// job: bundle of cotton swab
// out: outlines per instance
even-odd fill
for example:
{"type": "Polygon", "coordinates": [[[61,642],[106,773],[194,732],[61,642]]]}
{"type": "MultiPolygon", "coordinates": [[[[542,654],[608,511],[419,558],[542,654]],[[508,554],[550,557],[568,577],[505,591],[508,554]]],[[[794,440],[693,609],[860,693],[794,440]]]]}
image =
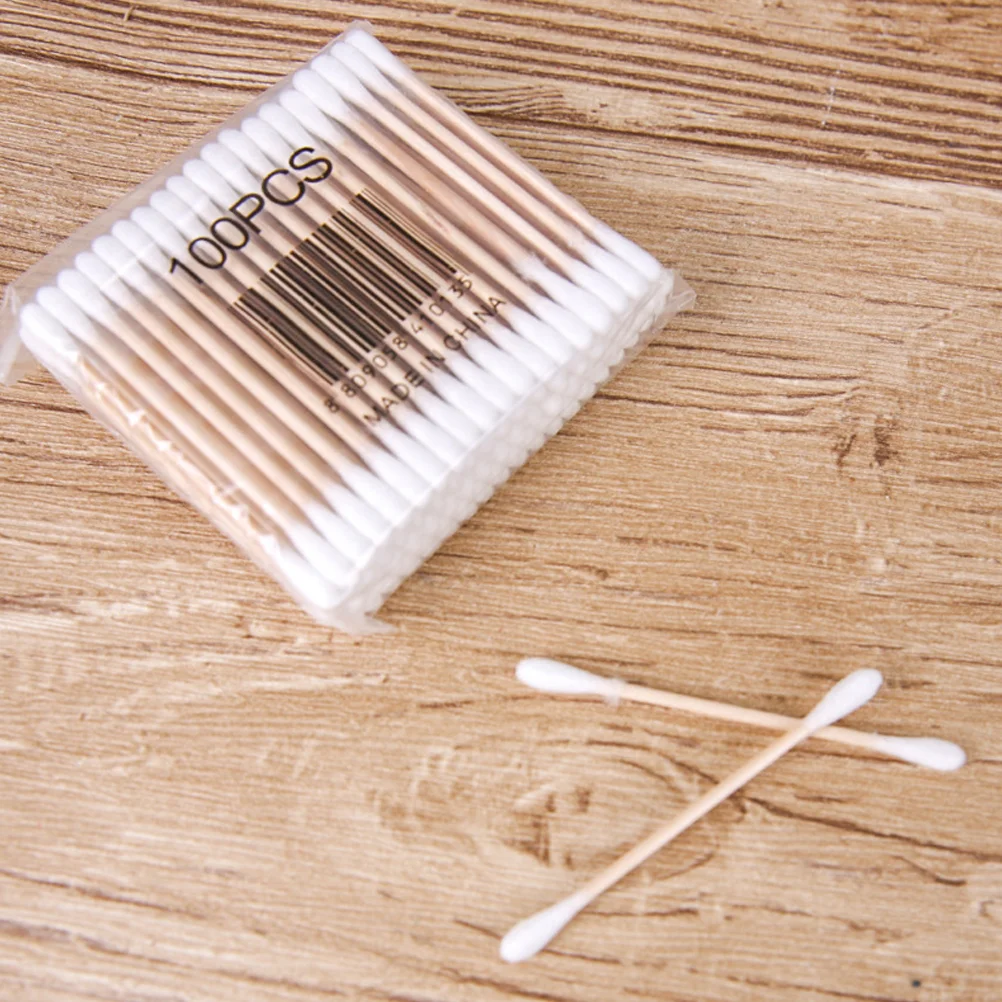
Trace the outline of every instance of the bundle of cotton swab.
{"type": "Polygon", "coordinates": [[[423,83],[360,24],[63,246],[14,285],[0,333],[0,359],[11,357],[3,333],[17,337],[100,418],[280,581],[317,618],[352,631],[375,628],[370,617],[390,591],[587,399],[620,361],[693,298],[685,283],[644,251],[594,218],[423,83]]]}
{"type": "MultiPolygon", "coordinates": [[[[544,658],[527,658],[516,667],[516,677],[527,686],[548,693],[568,695],[593,695],[614,703],[623,700],[659,706],[723,720],[776,730],[787,730],[796,723],[795,719],[779,714],[628,683],[620,679],[604,677],[564,663],[544,658]]],[[[962,748],[950,741],[929,737],[900,737],[864,732],[844,727],[835,726],[822,728],[813,736],[875,752],[939,771],[953,771],[965,764],[966,756],[962,748]]]]}
{"type": "Polygon", "coordinates": [[[508,962],[519,962],[530,958],[544,948],[576,915],[596,898],[798,744],[865,704],[875,695],[882,682],[881,674],[873,669],[863,669],[853,673],[836,684],[808,715],[801,720],[794,720],[784,734],[664,825],[585,884],[582,888],[556,904],[518,923],[501,939],[500,956],[508,962]]]}

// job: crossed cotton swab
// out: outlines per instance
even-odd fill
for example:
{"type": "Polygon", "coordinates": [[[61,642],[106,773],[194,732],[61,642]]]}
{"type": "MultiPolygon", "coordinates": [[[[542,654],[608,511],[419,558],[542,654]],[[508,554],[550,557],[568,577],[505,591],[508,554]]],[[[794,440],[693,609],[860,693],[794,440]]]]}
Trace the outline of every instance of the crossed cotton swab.
{"type": "Polygon", "coordinates": [[[579,890],[556,904],[533,915],[514,926],[503,939],[500,946],[501,959],[512,963],[527,960],[544,948],[576,915],[597,897],[798,744],[865,704],[874,696],[883,681],[880,672],[874,669],[861,669],[838,682],[805,718],[792,721],[792,727],[749,761],[589,881],[579,890]]]}
{"type": "MultiPolygon", "coordinates": [[[[796,719],[783,715],[637,685],[617,679],[600,676],[561,662],[544,658],[527,658],[516,667],[516,676],[521,682],[539,691],[567,695],[594,695],[613,702],[624,700],[676,709],[704,716],[776,730],[787,730],[796,724],[796,719]]],[[[880,753],[939,771],[954,771],[967,762],[964,750],[952,742],[936,738],[896,737],[860,731],[845,727],[825,727],[813,736],[880,753]]]]}

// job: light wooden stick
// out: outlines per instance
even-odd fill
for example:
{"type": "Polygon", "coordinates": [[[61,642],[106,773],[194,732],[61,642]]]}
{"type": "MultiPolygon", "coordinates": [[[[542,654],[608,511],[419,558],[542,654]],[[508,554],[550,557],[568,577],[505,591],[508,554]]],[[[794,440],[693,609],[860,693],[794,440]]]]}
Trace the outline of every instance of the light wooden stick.
{"type": "MultiPolygon", "coordinates": [[[[204,161],[195,160],[186,165],[186,176],[175,176],[166,182],[166,191],[159,192],[151,198],[151,205],[166,218],[170,218],[185,236],[198,235],[200,228],[195,216],[208,225],[239,197],[239,193],[233,189],[204,161]],[[216,187],[215,198],[205,188],[216,187]]],[[[240,252],[230,255],[225,272],[213,278],[203,277],[229,302],[235,301],[244,290],[253,286],[268,272],[299,246],[299,240],[292,237],[284,226],[275,225],[267,214],[262,213],[262,239],[251,240],[240,252]]],[[[325,351],[339,360],[349,374],[362,368],[305,317],[296,317],[299,328],[325,351]]],[[[395,357],[389,361],[385,370],[372,369],[364,382],[379,384],[385,393],[392,394],[391,385],[393,381],[408,383],[414,371],[395,357]]],[[[399,450],[400,458],[414,464],[424,461],[429,465],[418,469],[433,482],[441,472],[441,468],[423,446],[415,442],[412,448],[403,443],[399,450]]],[[[350,398],[337,397],[339,404],[358,421],[366,422],[365,413],[359,402],[368,399],[371,403],[371,395],[367,391],[350,398]]],[[[381,422],[367,425],[377,439],[392,435],[392,425],[381,422]]],[[[462,398],[463,407],[473,412],[481,401],[468,394],[462,398]]],[[[487,426],[497,420],[498,412],[490,408],[487,426]]],[[[418,394],[419,387],[412,387],[412,394],[418,394]]]]}
{"type": "Polygon", "coordinates": [[[535,195],[571,224],[581,229],[600,244],[649,279],[655,280],[662,271],[661,265],[648,253],[591,216],[579,205],[536,170],[519,158],[497,138],[483,130],[463,114],[445,97],[423,83],[416,74],[367,31],[359,29],[348,32],[344,41],[364,52],[382,71],[459,137],[535,195]]]}
{"type": "MultiPolygon", "coordinates": [[[[479,399],[471,399],[467,392],[456,402],[463,410],[456,412],[456,420],[450,420],[442,427],[450,434],[469,412],[475,418],[482,415],[481,428],[491,428],[516,399],[536,385],[533,377],[512,359],[495,350],[489,358],[475,361],[464,353],[458,360],[448,346],[449,332],[423,308],[419,306],[420,323],[416,325],[390,317],[399,336],[420,341],[437,353],[445,352],[449,357],[446,363],[453,376],[464,383],[489,405],[485,408],[479,399]]],[[[274,224],[290,233],[296,245],[313,234],[320,225],[329,223],[333,212],[343,211],[348,198],[326,205],[320,204],[315,188],[308,197],[301,198],[292,210],[279,216],[266,208],[254,221],[274,224]]],[[[211,164],[235,190],[243,190],[256,182],[241,157],[220,144],[213,144],[202,151],[202,158],[211,164]]],[[[288,151],[275,149],[269,142],[266,149],[252,142],[246,134],[255,131],[265,139],[267,126],[259,119],[244,122],[243,143],[237,143],[239,152],[250,162],[253,149],[273,166],[287,162],[288,151]]],[[[380,294],[371,277],[346,258],[344,266],[360,289],[380,294]]],[[[426,377],[430,385],[446,395],[453,392],[453,385],[442,385],[447,374],[433,371],[426,377]]],[[[258,161],[256,165],[259,170],[264,166],[258,161]]],[[[400,418],[407,419],[405,410],[400,418]]]]}
{"type": "MultiPolygon", "coordinates": [[[[773,730],[788,730],[797,720],[784,715],[628,683],[619,679],[604,677],[564,663],[544,658],[530,658],[522,661],[515,669],[518,679],[532,688],[555,694],[597,696],[614,703],[623,700],[653,705],[773,730]]],[[[952,771],[965,764],[966,756],[962,748],[952,742],[936,738],[897,737],[865,732],[834,725],[817,732],[816,737],[876,752],[940,771],[952,771]]]]}
{"type": "MultiPolygon", "coordinates": [[[[230,314],[219,309],[218,327],[189,306],[160,276],[168,273],[167,259],[131,221],[122,221],[113,228],[113,233],[126,235],[134,250],[127,247],[117,236],[107,235],[98,238],[93,245],[94,251],[134,293],[137,298],[162,313],[174,326],[174,331],[182,331],[215,361],[222,370],[237,378],[246,405],[259,408],[261,403],[321,458],[328,468],[323,479],[328,482],[332,471],[346,483],[360,461],[338,438],[307,412],[292,394],[273,376],[285,370],[284,358],[251,331],[243,329],[230,314]],[[235,334],[235,343],[226,333],[235,334]]],[[[389,528],[389,523],[361,499],[355,502],[340,487],[332,501],[349,522],[374,539],[381,538],[389,528]]]]}
{"type": "MultiPolygon", "coordinates": [[[[565,253],[583,261],[633,296],[643,295],[648,286],[648,280],[627,263],[591,241],[582,229],[561,217],[543,200],[488,159],[474,146],[425,109],[401,86],[378,68],[372,56],[366,54],[368,38],[380,49],[382,44],[365,32],[354,31],[330,50],[333,57],[350,68],[356,76],[400,117],[418,128],[456,161],[466,172],[497,192],[520,213],[521,217],[561,247],[565,253]]],[[[579,270],[562,258],[568,277],[579,270]]],[[[395,58],[383,49],[390,61],[395,58]]],[[[508,150],[506,159],[515,159],[508,150]]],[[[376,60],[382,59],[377,49],[376,60]]]]}
{"type": "Polygon", "coordinates": [[[278,568],[298,594],[321,610],[334,605],[339,592],[300,554],[278,524],[250,497],[234,485],[224,491],[221,487],[228,479],[197,446],[146,401],[132,394],[121,378],[70,336],[63,327],[36,303],[30,303],[21,312],[22,336],[30,350],[101,414],[114,431],[133,444],[155,470],[170,478],[183,497],[198,505],[216,525],[250,551],[261,566],[278,568]]]}
{"type": "MultiPolygon", "coordinates": [[[[422,337],[427,329],[434,335],[438,350],[444,347],[447,367],[454,369],[457,346],[464,357],[458,376],[468,372],[471,361],[480,367],[469,381],[472,386],[482,386],[485,374],[493,377],[488,390],[500,379],[518,397],[532,390],[537,378],[546,378],[554,371],[554,363],[540,351],[514,334],[497,330],[499,321],[474,288],[478,283],[460,281],[460,275],[433,270],[402,240],[397,240],[392,249],[432,286],[440,290],[433,301],[421,302],[410,319],[394,322],[398,335],[422,337]],[[490,339],[466,335],[479,329],[490,339]],[[484,323],[473,315],[478,309],[481,317],[492,317],[484,323]],[[463,336],[457,339],[457,329],[463,336]]],[[[219,143],[203,148],[202,154],[236,188],[287,163],[291,150],[314,141],[299,127],[299,143],[290,145],[264,121],[258,118],[243,122],[243,131],[227,130],[219,135],[219,143]],[[250,138],[251,132],[257,135],[257,143],[250,138]]],[[[291,216],[307,228],[295,230],[300,237],[311,236],[320,224],[330,224],[332,215],[344,213],[356,194],[344,186],[315,185],[291,209],[291,216]]],[[[396,217],[391,207],[384,204],[381,209],[387,216],[396,217]]],[[[503,407],[511,406],[511,395],[505,394],[503,407]]],[[[394,226],[401,222],[393,218],[394,226]]]]}
{"type": "MultiPolygon", "coordinates": [[[[243,133],[278,163],[287,160],[289,150],[307,146],[318,147],[336,166],[330,177],[307,194],[307,199],[317,198],[336,209],[363,188],[378,194],[408,226],[430,231],[439,245],[451,252],[458,252],[458,259],[475,268],[470,274],[472,303],[464,309],[492,314],[507,327],[489,326],[488,333],[494,342],[536,372],[540,368],[526,352],[541,354],[562,367],[559,379],[549,384],[555,391],[590,363],[581,351],[592,345],[592,335],[567,311],[534,290],[460,230],[448,224],[429,204],[398,184],[379,158],[369,153],[335,125],[323,110],[295,89],[280,94],[280,104],[268,103],[259,108],[259,117],[243,123],[243,133]],[[484,306],[490,297],[505,304],[502,310],[484,306]]],[[[545,365],[543,375],[551,370],[545,365]]]]}
{"type": "Polygon", "coordinates": [[[881,674],[874,669],[861,669],[838,682],[809,714],[788,731],[664,825],[622,856],[572,895],[516,925],[503,939],[500,948],[501,958],[509,962],[519,962],[530,958],[542,949],[588,904],[793,748],[819,730],[859,708],[875,695],[882,682],[881,674]]]}
{"type": "MultiPolygon", "coordinates": [[[[336,482],[329,467],[273,414],[263,415],[245,380],[236,380],[226,364],[226,355],[219,364],[217,348],[221,339],[197,327],[178,326],[170,320],[168,300],[159,301],[160,310],[148,298],[134,294],[114,267],[95,253],[85,253],[77,256],[76,266],[119,310],[118,316],[104,325],[113,330],[126,325],[135,333],[143,333],[158,343],[171,358],[197,376],[201,384],[239,418],[235,441],[239,443],[250,429],[296,472],[287,488],[300,505],[328,505],[335,511],[349,515],[332,544],[358,558],[372,547],[366,540],[381,538],[388,527],[343,485],[336,482]],[[300,483],[299,478],[312,486],[316,493],[295,495],[300,483]],[[348,527],[359,527],[364,539],[348,527]]],[[[115,243],[113,237],[102,237],[95,241],[95,247],[110,251],[108,242],[115,243]]],[[[116,265],[127,264],[128,251],[124,259],[109,253],[116,265]]]]}
{"type": "MultiPolygon", "coordinates": [[[[342,585],[351,578],[350,562],[310,525],[303,512],[295,506],[275,484],[269,481],[226,439],[219,434],[216,426],[203,418],[179,389],[161,380],[161,370],[152,368],[116,338],[89,318],[67,293],[56,287],[47,287],[38,292],[38,301],[44,310],[80,343],[106,364],[137,400],[148,401],[160,414],[168,414],[184,436],[197,445],[238,489],[250,496],[282,529],[299,551],[328,581],[342,585]]],[[[176,378],[178,387],[187,389],[187,378],[177,370],[165,374],[176,378]]],[[[73,276],[73,272],[65,271],[59,276],[73,276]]]]}
{"type": "MultiPolygon", "coordinates": [[[[377,129],[347,103],[335,88],[338,63],[329,57],[321,56],[310,65],[328,70],[326,76],[316,69],[300,70],[293,78],[294,86],[309,97],[343,128],[390,165],[398,186],[414,185],[455,226],[477,236],[477,244],[490,250],[494,257],[506,263],[509,269],[540,288],[548,297],[573,313],[580,323],[597,335],[604,335],[614,324],[612,311],[586,288],[582,288],[563,278],[526,252],[519,244],[485,217],[473,201],[457,198],[455,192],[444,185],[420,158],[412,154],[407,144],[377,129]]],[[[401,123],[395,123],[394,133],[417,143],[421,139],[401,123]]]]}
{"type": "Polygon", "coordinates": [[[113,272],[90,252],[76,257],[77,270],[66,269],[60,274],[56,285],[130,354],[154,371],[202,419],[225,436],[240,454],[270,481],[273,493],[290,501],[344,559],[346,568],[369,553],[373,546],[335,515],[321,489],[309,481],[311,472],[326,488],[336,488],[321,464],[300,446],[286,440],[280,453],[267,441],[269,429],[285,440],[280,425],[272,420],[253,422],[253,404],[242,388],[197,348],[162,320],[151,316],[152,311],[134,296],[129,304],[137,313],[122,309],[125,299],[114,305],[104,298],[95,278],[111,293],[116,282],[113,272]]]}
{"type": "Polygon", "coordinates": [[[372,72],[368,72],[364,59],[359,60],[357,51],[341,42],[331,50],[331,54],[314,59],[311,64],[356,110],[372,119],[442,178],[463,193],[463,202],[475,206],[504,230],[498,232],[508,253],[515,261],[528,255],[542,258],[587,292],[589,307],[595,307],[594,296],[616,315],[623,312],[629,307],[629,296],[615,283],[559,246],[537,227],[533,212],[524,216],[479,181],[466,167],[464,153],[469,144],[462,144],[455,159],[447,156],[420,134],[406,117],[392,113],[377,99],[391,89],[372,72]],[[356,70],[369,78],[364,81],[356,74],[356,70]]]}
{"type": "MultiPolygon", "coordinates": [[[[227,308],[227,300],[217,294],[214,281],[207,277],[201,286],[183,279],[170,284],[164,295],[179,295],[195,313],[195,324],[205,323],[220,336],[222,346],[235,346],[265,370],[307,411],[327,429],[317,433],[303,431],[307,424],[298,424],[297,429],[359,496],[391,522],[404,517],[409,509],[403,497],[414,489],[414,474],[375,441],[362,434],[339,413],[332,413],[327,404],[329,388],[320,386],[261,337],[238,320],[227,308]],[[366,465],[371,466],[376,476],[368,472],[366,465]]],[[[166,219],[149,206],[136,208],[130,220],[121,220],[112,227],[112,232],[155,276],[167,275],[167,254],[181,259],[188,249],[185,239],[166,219]]],[[[236,370],[248,377],[247,364],[238,357],[233,360],[236,370]]]]}
{"type": "MultiPolygon", "coordinates": [[[[429,227],[441,242],[447,242],[478,275],[498,283],[504,291],[506,301],[513,301],[555,330],[576,349],[589,350],[595,341],[591,331],[575,313],[534,289],[488,249],[469,237],[463,229],[443,220],[441,214],[400,184],[399,178],[389,171],[379,158],[346,132],[329,117],[331,111],[338,112],[343,101],[329,102],[331,90],[314,71],[300,71],[294,79],[295,90],[283,92],[279,97],[280,106],[289,112],[336,158],[338,169],[336,173],[362,179],[360,186],[370,186],[383,193],[405,214],[420,225],[429,227]]],[[[259,113],[265,121],[278,127],[273,117],[272,105],[264,105],[259,113]]]]}
{"type": "MultiPolygon", "coordinates": [[[[549,383],[555,392],[578,377],[593,361],[588,357],[600,353],[601,343],[567,310],[529,287],[527,283],[460,229],[449,224],[427,202],[399,185],[379,157],[373,155],[331,121],[324,111],[296,89],[282,92],[278,104],[268,103],[259,108],[259,117],[245,123],[242,130],[275,159],[287,159],[289,143],[292,149],[314,145],[337,166],[324,185],[318,185],[306,197],[350,198],[363,187],[380,194],[409,225],[429,230],[440,245],[457,255],[457,259],[471,270],[474,297],[481,305],[490,297],[505,304],[498,315],[516,336],[508,350],[517,355],[520,343],[535,348],[561,367],[559,377],[549,383]],[[281,148],[270,150],[278,136],[281,148]]],[[[490,333],[499,344],[506,340],[501,332],[490,333]]]]}

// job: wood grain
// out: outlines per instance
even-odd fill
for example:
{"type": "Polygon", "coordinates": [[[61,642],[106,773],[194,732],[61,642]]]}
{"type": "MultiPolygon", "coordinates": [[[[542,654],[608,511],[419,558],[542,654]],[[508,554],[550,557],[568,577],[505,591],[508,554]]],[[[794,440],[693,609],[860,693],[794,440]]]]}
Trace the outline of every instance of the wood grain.
{"type": "Polygon", "coordinates": [[[360,642],[316,625],[86,415],[48,375],[36,373],[0,394],[0,826],[0,998],[15,1000],[284,1000],[784,1002],[996,1002],[1002,990],[1002,654],[1002,376],[999,6],[886,2],[580,0],[574,2],[382,3],[0,0],[1,281],[5,282],[360,15],[395,49],[592,210],[683,269],[701,297],[393,597],[383,611],[398,633],[360,642]],[[563,895],[766,743],[768,735],[646,708],[546,698],[517,686],[513,663],[526,654],[552,655],[653,685],[799,714],[848,669],[874,664],[887,675],[886,692],[852,719],[853,726],[958,739],[972,761],[948,777],[816,742],[797,751],[607,895],[534,963],[509,968],[495,959],[499,936],[517,919],[563,895]]]}

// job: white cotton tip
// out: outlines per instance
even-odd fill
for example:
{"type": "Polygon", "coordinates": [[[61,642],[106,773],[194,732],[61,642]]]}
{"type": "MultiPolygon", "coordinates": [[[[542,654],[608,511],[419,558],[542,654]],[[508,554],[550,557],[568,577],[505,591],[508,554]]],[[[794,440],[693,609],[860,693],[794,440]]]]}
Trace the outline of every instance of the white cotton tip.
{"type": "MultiPolygon", "coordinates": [[[[140,262],[138,255],[121,241],[113,236],[106,234],[96,238],[92,246],[94,252],[109,269],[132,287],[144,293],[150,293],[154,285],[153,279],[140,262]]],[[[163,262],[163,275],[168,274],[166,259],[152,243],[149,237],[145,237],[144,259],[148,264],[152,258],[153,265],[163,262]]]]}
{"type": "Polygon", "coordinates": [[[261,176],[270,172],[274,165],[263,153],[261,149],[243,132],[235,129],[225,129],[218,136],[219,143],[236,156],[252,171],[261,176]]]}
{"type": "Polygon", "coordinates": [[[570,280],[583,289],[587,290],[596,295],[615,315],[623,314],[629,309],[631,302],[630,298],[619,285],[584,262],[576,261],[570,261],[567,265],[567,273],[570,280]]]}
{"type": "Polygon", "coordinates": [[[296,524],[289,528],[289,537],[302,556],[309,562],[311,566],[329,582],[341,587],[345,587],[350,584],[353,577],[353,569],[350,563],[317,532],[304,524],[296,524]]]}
{"type": "Polygon", "coordinates": [[[292,85],[326,114],[335,119],[341,120],[354,118],[355,114],[333,87],[315,69],[305,69],[294,73],[292,85]]]}
{"type": "Polygon", "coordinates": [[[482,434],[481,428],[449,403],[438,396],[430,389],[423,387],[413,393],[412,398],[421,411],[433,422],[444,429],[464,446],[470,446],[479,440],[482,434]]]}
{"type": "Polygon", "coordinates": [[[438,459],[443,461],[443,473],[465,456],[467,450],[457,438],[411,407],[396,408],[398,412],[393,415],[395,420],[406,433],[421,443],[438,459]]]}
{"type": "Polygon", "coordinates": [[[612,280],[632,298],[636,299],[645,294],[649,287],[649,280],[625,261],[607,250],[589,241],[581,250],[582,255],[591,266],[612,280]]]}
{"type": "Polygon", "coordinates": [[[96,330],[83,310],[78,307],[68,295],[59,288],[48,286],[38,291],[36,298],[37,302],[46,312],[63,326],[75,338],[86,343],[91,343],[97,336],[96,330]]]}
{"type": "Polygon", "coordinates": [[[533,915],[514,926],[504,937],[501,942],[499,952],[502,959],[509,963],[518,963],[531,958],[548,945],[551,940],[574,918],[587,902],[578,895],[573,895],[552,906],[533,915]]]}
{"type": "Polygon", "coordinates": [[[260,182],[253,177],[239,157],[220,142],[207,144],[201,151],[200,156],[208,165],[238,191],[253,191],[260,182]]]}
{"type": "Polygon", "coordinates": [[[331,57],[344,66],[358,79],[371,88],[378,92],[385,92],[390,85],[378,68],[357,48],[347,44],[343,41],[331,47],[330,53],[331,57]]]}
{"type": "MultiPolygon", "coordinates": [[[[282,92],[279,98],[280,107],[271,104],[261,109],[259,113],[264,120],[291,142],[297,142],[292,136],[292,129],[300,131],[305,130],[333,146],[342,140],[343,134],[320,109],[303,94],[295,90],[288,89],[282,92]],[[280,111],[285,118],[279,116],[280,111]]],[[[309,135],[304,145],[309,145],[309,135]]]]}
{"type": "Polygon", "coordinates": [[[245,120],[241,126],[241,132],[250,144],[258,150],[258,155],[267,161],[270,170],[277,164],[285,164],[294,144],[285,137],[268,122],[263,119],[262,113],[265,109],[259,109],[258,117],[245,120]]]}
{"type": "Polygon", "coordinates": [[[321,55],[312,61],[311,65],[339,94],[357,107],[367,107],[374,99],[362,82],[358,79],[347,65],[328,55],[321,55]]]}
{"type": "Polygon", "coordinates": [[[588,327],[569,311],[543,296],[537,296],[526,304],[539,319],[555,330],[574,348],[587,351],[592,346],[594,339],[588,327]]]}
{"type": "Polygon", "coordinates": [[[880,735],[872,747],[886,754],[914,764],[944,772],[957,770],[967,762],[967,756],[963,749],[953,742],[935,738],[915,738],[886,736],[880,735]]]}
{"type": "Polygon", "coordinates": [[[56,284],[59,290],[87,315],[98,322],[107,325],[116,321],[116,312],[109,301],[104,297],[97,285],[75,269],[66,269],[59,274],[56,284]]]}
{"type": "Polygon", "coordinates": [[[481,341],[477,343],[471,340],[466,343],[467,355],[455,354],[449,359],[449,367],[455,375],[476,390],[502,412],[509,410],[523,392],[511,383],[507,377],[511,375],[514,361],[500,356],[500,352],[481,341]]]}
{"type": "MultiPolygon", "coordinates": [[[[74,263],[78,271],[99,290],[101,294],[121,309],[130,309],[135,306],[136,300],[130,289],[120,277],[118,272],[93,252],[83,252],[75,258],[74,263]]],[[[129,265],[136,266],[135,260],[129,255],[129,265]]]]}
{"type": "Polygon", "coordinates": [[[558,275],[536,258],[527,258],[519,265],[518,269],[524,277],[538,285],[551,299],[571,312],[591,330],[596,333],[605,333],[613,324],[613,315],[609,308],[602,303],[598,297],[558,275]]]}
{"type": "Polygon", "coordinates": [[[384,422],[378,433],[381,440],[393,453],[399,457],[427,483],[437,483],[448,471],[448,465],[422,444],[392,425],[384,422]]]}
{"type": "Polygon", "coordinates": [[[415,472],[379,446],[365,452],[364,460],[376,475],[401,496],[415,504],[426,495],[429,489],[428,483],[415,472]]]}
{"type": "Polygon", "coordinates": [[[574,355],[572,347],[556,331],[528,312],[518,307],[508,307],[506,314],[507,323],[523,338],[559,364],[569,361],[574,355]]]}
{"type": "MultiPolygon", "coordinates": [[[[529,375],[528,388],[534,387],[536,380],[546,380],[556,371],[558,364],[553,358],[530,341],[515,332],[514,325],[510,328],[497,321],[493,321],[485,327],[488,338],[503,352],[517,360],[523,373],[519,378],[523,380],[529,375]]],[[[525,388],[520,392],[528,392],[525,388]]]]}
{"type": "Polygon", "coordinates": [[[18,313],[18,319],[22,326],[22,339],[24,333],[42,344],[47,353],[53,353],[68,364],[72,364],[79,356],[79,347],[63,326],[38,303],[29,303],[18,313]]]}
{"type": "Polygon", "coordinates": [[[652,255],[605,224],[596,221],[594,233],[597,240],[609,250],[651,281],[657,280],[664,270],[661,264],[652,255]]]}
{"type": "Polygon", "coordinates": [[[555,331],[569,344],[580,351],[586,351],[591,348],[594,341],[590,331],[569,311],[542,296],[537,296],[525,304],[542,322],[555,331]]]}
{"type": "Polygon", "coordinates": [[[168,179],[165,183],[165,188],[151,196],[150,203],[156,211],[161,212],[186,234],[195,231],[200,235],[203,229],[203,224],[219,216],[216,207],[209,195],[187,176],[177,175],[168,179]]]}
{"type": "Polygon", "coordinates": [[[570,695],[596,695],[611,700],[617,700],[621,696],[626,684],[623,680],[600,676],[568,664],[551,659],[535,657],[522,660],[516,667],[516,677],[524,684],[537,690],[555,694],[570,695]]]}
{"type": "Polygon", "coordinates": [[[340,484],[331,484],[323,490],[325,500],[342,518],[358,532],[370,540],[378,541],[387,535],[391,528],[389,522],[353,492],[340,484]]]}
{"type": "Polygon", "coordinates": [[[440,370],[427,378],[439,395],[459,410],[481,430],[487,430],[493,427],[500,416],[499,411],[480,394],[451,375],[440,370]]]}
{"type": "Polygon", "coordinates": [[[352,565],[356,565],[372,551],[372,540],[353,529],[344,519],[337,516],[327,504],[320,501],[311,501],[304,504],[304,511],[309,520],[325,539],[352,565]]]}
{"type": "Polygon", "coordinates": [[[815,730],[827,726],[841,719],[867,703],[876,693],[882,684],[883,678],[878,670],[870,668],[857,670],[839,681],[807,716],[803,722],[815,730]]]}
{"type": "Polygon", "coordinates": [[[185,178],[179,176],[171,179],[167,182],[169,190],[162,190],[153,194],[150,199],[150,205],[154,211],[160,214],[168,226],[174,226],[188,241],[203,234],[202,218],[209,219],[214,218],[215,210],[206,194],[185,178]],[[191,200],[176,195],[174,189],[184,192],[191,200]]]}
{"type": "MultiPolygon", "coordinates": [[[[130,219],[133,223],[166,252],[179,257],[186,252],[187,244],[183,236],[167,220],[162,214],[147,206],[141,206],[132,212],[130,219]]],[[[131,249],[136,250],[138,235],[132,228],[126,229],[127,221],[122,221],[112,226],[112,233],[131,249]]]]}
{"type": "Polygon", "coordinates": [[[346,485],[392,525],[398,523],[410,513],[412,507],[403,497],[367,469],[348,460],[337,464],[336,471],[346,485]]]}
{"type": "MultiPolygon", "coordinates": [[[[494,374],[502,381],[518,396],[524,396],[536,386],[537,380],[531,368],[522,363],[518,347],[513,350],[505,349],[501,342],[505,340],[505,333],[509,338],[509,343],[521,344],[520,339],[510,332],[498,327],[498,336],[485,340],[479,337],[471,338],[467,346],[468,354],[482,367],[494,374]]],[[[526,349],[533,352],[534,357],[540,354],[526,344],[526,349]]]]}
{"type": "Polygon", "coordinates": [[[361,28],[348,31],[343,40],[348,45],[353,47],[364,54],[375,65],[385,72],[391,72],[396,68],[398,60],[382,43],[369,32],[361,28]]]}
{"type": "MultiPolygon", "coordinates": [[[[204,192],[217,204],[213,208],[213,212],[218,207],[227,206],[236,199],[236,193],[232,186],[227,183],[221,175],[202,159],[188,160],[183,169],[183,176],[204,192]]],[[[175,187],[170,189],[180,194],[181,186],[174,178],[167,183],[169,188],[173,182],[175,187]]]]}
{"type": "Polygon", "coordinates": [[[327,609],[331,608],[339,602],[343,594],[343,589],[334,586],[315,571],[305,559],[286,546],[282,546],[271,554],[279,568],[283,577],[288,580],[293,590],[315,607],[327,609]]]}

